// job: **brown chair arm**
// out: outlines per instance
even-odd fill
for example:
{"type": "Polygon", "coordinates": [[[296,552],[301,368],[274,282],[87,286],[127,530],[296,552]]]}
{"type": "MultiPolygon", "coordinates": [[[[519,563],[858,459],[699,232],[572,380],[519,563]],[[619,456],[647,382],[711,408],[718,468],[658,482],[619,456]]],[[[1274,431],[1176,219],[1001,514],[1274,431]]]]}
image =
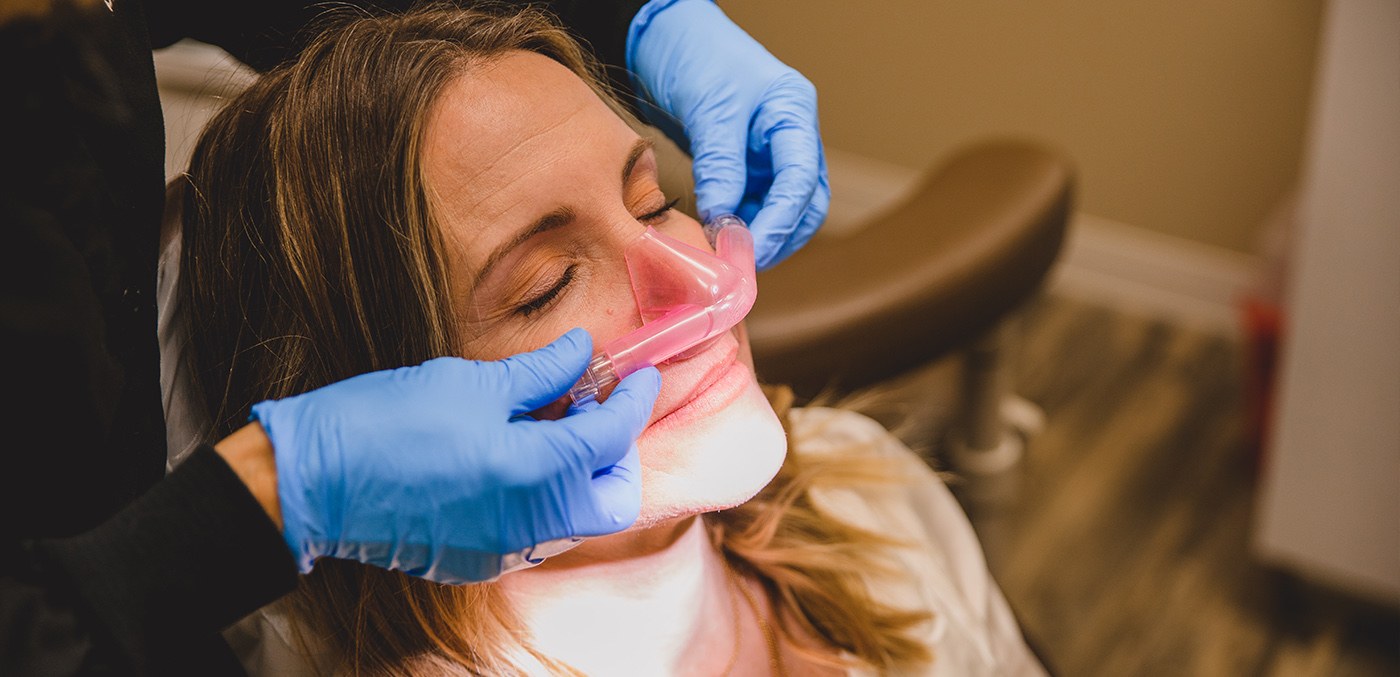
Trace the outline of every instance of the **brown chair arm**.
{"type": "Polygon", "coordinates": [[[983,333],[1041,285],[1061,248],[1073,195],[1073,169],[1063,156],[1034,143],[1002,140],[979,143],[963,150],[924,177],[910,196],[848,237],[819,236],[785,262],[759,275],[759,297],[747,323],[759,375],[764,381],[790,384],[801,394],[811,395],[828,385],[850,390],[893,376],[935,358],[983,333]]]}

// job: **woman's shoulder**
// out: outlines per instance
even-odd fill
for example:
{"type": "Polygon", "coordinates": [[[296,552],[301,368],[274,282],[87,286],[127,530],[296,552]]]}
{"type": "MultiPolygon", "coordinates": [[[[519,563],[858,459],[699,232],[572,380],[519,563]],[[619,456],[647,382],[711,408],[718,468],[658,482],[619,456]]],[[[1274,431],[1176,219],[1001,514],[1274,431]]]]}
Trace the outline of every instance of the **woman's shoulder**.
{"type": "Polygon", "coordinates": [[[853,473],[851,482],[836,487],[856,492],[865,498],[897,508],[909,507],[911,495],[921,495],[931,491],[940,494],[947,493],[943,474],[936,470],[935,461],[916,452],[878,421],[856,411],[834,407],[811,406],[789,410],[790,451],[803,460],[838,460],[848,467],[861,467],[869,472],[853,473]],[[864,481],[879,476],[893,481],[864,481]]]}
{"type": "Polygon", "coordinates": [[[830,407],[794,408],[789,414],[791,439],[790,450],[805,462],[834,461],[840,465],[831,478],[813,489],[813,496],[829,513],[839,515],[858,526],[905,540],[942,541],[949,525],[967,521],[933,467],[876,420],[855,411],[830,407]]]}
{"type": "Polygon", "coordinates": [[[923,461],[917,455],[879,422],[856,411],[836,407],[811,406],[793,408],[788,413],[795,451],[803,455],[816,455],[843,454],[866,455],[923,461]]]}
{"type": "Polygon", "coordinates": [[[794,453],[805,459],[838,457],[879,467],[886,480],[837,482],[813,489],[812,496],[828,514],[854,526],[878,533],[904,545],[890,549],[885,563],[894,577],[871,576],[870,591],[877,600],[900,608],[913,605],[934,614],[926,637],[936,657],[936,674],[1043,675],[1031,656],[1002,594],[988,570],[978,538],[960,505],[933,466],[878,422],[855,411],[824,407],[805,407],[790,411],[794,453]]]}
{"type": "Polygon", "coordinates": [[[932,466],[876,420],[852,410],[830,407],[793,408],[789,414],[792,453],[807,462],[838,461],[843,472],[814,489],[814,498],[825,504],[829,512],[860,522],[859,526],[884,531],[895,529],[906,533],[892,535],[919,540],[938,537],[943,530],[937,523],[967,521],[932,466]]]}

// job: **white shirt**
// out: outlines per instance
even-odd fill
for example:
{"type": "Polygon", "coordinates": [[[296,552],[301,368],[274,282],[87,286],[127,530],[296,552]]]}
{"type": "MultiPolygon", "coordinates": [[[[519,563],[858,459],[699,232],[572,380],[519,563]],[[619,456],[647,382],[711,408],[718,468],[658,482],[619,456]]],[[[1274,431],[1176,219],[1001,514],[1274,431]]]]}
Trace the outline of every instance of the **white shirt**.
{"type": "Polygon", "coordinates": [[[1028,648],[1005,599],[986,566],[980,545],[967,517],[946,486],[923,460],[875,421],[852,411],[813,407],[791,411],[794,438],[800,440],[799,453],[816,455],[857,447],[896,463],[908,483],[841,489],[813,490],[814,499],[828,512],[846,522],[908,543],[910,547],[886,549],[887,563],[905,576],[870,581],[870,591],[876,600],[895,607],[932,612],[933,620],[923,637],[935,657],[933,666],[912,666],[896,674],[941,675],[1042,675],[1046,673],[1028,648]]]}

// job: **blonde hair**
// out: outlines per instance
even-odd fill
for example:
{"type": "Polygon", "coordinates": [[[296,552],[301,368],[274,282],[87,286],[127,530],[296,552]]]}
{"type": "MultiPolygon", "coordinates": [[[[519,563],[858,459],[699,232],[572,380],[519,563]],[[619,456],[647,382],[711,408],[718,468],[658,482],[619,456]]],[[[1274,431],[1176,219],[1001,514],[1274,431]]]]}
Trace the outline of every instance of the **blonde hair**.
{"type": "MultiPolygon", "coordinates": [[[[435,6],[397,15],[335,17],[298,58],[259,79],[213,118],[196,147],[181,198],[184,227],[180,294],[191,314],[190,349],[195,383],[219,437],[242,425],[253,402],[287,396],[365,372],[454,354],[457,342],[442,238],[423,184],[420,165],[427,112],[448,81],[512,50],[529,50],[557,60],[589,84],[622,115],[627,115],[607,88],[597,65],[553,19],[535,10],[500,12],[435,6]]],[[[748,504],[704,516],[717,548],[735,569],[760,581],[777,615],[778,630],[811,659],[838,666],[853,662],[879,669],[931,658],[925,644],[909,636],[928,614],[891,609],[870,598],[865,582],[890,540],[844,524],[821,512],[810,496],[813,488],[889,479],[846,456],[816,461],[791,453],[775,480],[748,504]],[[815,650],[797,638],[811,637],[823,645],[815,650]]],[[[334,655],[338,671],[400,675],[430,666],[470,673],[516,673],[535,662],[559,673],[573,671],[522,641],[521,622],[495,585],[445,586],[355,562],[323,558],[287,602],[306,642],[334,655]]],[[[770,388],[770,398],[781,415],[792,404],[790,391],[770,388]]]]}

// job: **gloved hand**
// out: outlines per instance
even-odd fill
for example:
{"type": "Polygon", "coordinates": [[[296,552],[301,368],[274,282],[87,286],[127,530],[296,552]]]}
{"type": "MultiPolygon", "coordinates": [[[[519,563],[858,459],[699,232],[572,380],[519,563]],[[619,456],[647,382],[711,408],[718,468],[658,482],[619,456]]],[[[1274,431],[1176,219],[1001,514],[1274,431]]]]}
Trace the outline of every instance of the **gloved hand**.
{"type": "Polygon", "coordinates": [[[830,199],[826,164],[819,134],[815,88],[801,74],[779,61],[734,23],[711,0],[651,0],[632,18],[627,39],[626,61],[638,93],[675,119],[652,115],[652,121],[693,157],[698,207],[702,219],[733,212],[748,222],[754,235],[757,266],[761,271],[788,257],[810,239],[827,215],[830,199]]]}
{"type": "Polygon", "coordinates": [[[416,366],[367,373],[290,398],[260,402],[251,411],[273,443],[284,536],[304,573],[322,556],[356,560],[446,583],[491,580],[539,543],[616,532],[633,524],[640,510],[640,469],[635,440],[645,425],[660,387],[660,374],[651,367],[627,377],[604,403],[551,422],[524,415],[560,398],[583,372],[593,349],[588,333],[576,328],[542,349],[491,363],[443,357],[416,366]]]}

